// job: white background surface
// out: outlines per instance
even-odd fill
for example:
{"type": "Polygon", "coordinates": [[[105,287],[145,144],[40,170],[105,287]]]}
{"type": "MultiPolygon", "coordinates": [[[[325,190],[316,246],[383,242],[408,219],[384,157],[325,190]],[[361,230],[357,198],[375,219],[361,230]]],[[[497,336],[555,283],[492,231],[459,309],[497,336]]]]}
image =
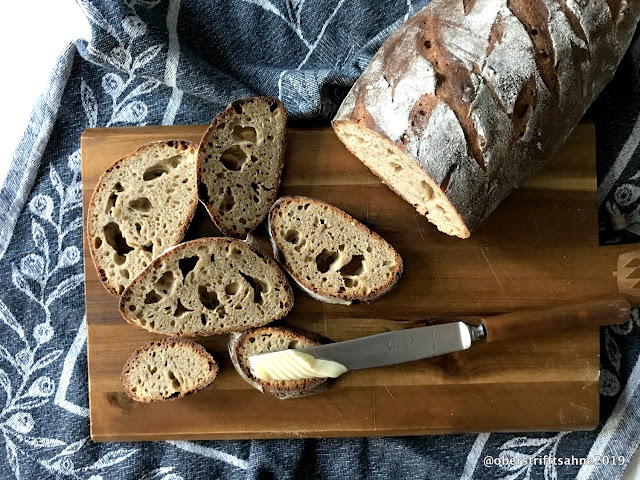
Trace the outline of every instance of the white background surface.
{"type": "MultiPolygon", "coordinates": [[[[73,0],[11,0],[3,3],[3,25],[0,29],[0,53],[4,65],[8,66],[0,77],[0,91],[3,113],[0,117],[0,130],[2,134],[0,145],[0,185],[4,180],[15,149],[28,123],[31,110],[37,98],[46,87],[49,74],[65,44],[79,38],[90,39],[90,29],[84,15],[73,0]]],[[[640,480],[640,456],[637,452],[633,460],[633,467],[628,467],[623,480],[640,480]]]]}
{"type": "Polygon", "coordinates": [[[3,24],[0,30],[0,54],[5,67],[0,78],[0,90],[2,110],[0,117],[0,130],[2,134],[0,144],[0,185],[3,182],[15,149],[27,125],[32,108],[37,98],[45,89],[49,74],[65,44],[80,38],[90,39],[89,25],[83,13],[73,0],[8,0],[3,3],[3,24]]]}

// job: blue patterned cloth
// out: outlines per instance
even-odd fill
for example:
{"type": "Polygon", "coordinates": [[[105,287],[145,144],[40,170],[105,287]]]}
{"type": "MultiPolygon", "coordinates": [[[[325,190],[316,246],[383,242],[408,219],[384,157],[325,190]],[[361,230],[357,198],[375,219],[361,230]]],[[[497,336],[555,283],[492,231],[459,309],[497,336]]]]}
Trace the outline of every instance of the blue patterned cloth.
{"type": "MultiPolygon", "coordinates": [[[[637,310],[626,324],[602,329],[601,424],[594,432],[460,435],[400,438],[94,444],[89,438],[86,349],[81,242],[80,134],[88,127],[209,122],[230,100],[259,93],[282,98],[295,121],[326,123],[334,114],[343,97],[387,35],[425,4],[426,0],[239,0],[77,0],[92,25],[92,39],[68,45],[59,60],[46,93],[39,99],[0,193],[0,406],[0,428],[4,445],[0,458],[0,478],[146,479],[273,478],[388,478],[619,479],[625,466],[484,466],[483,457],[622,455],[629,459],[640,442],[640,321],[637,310]]],[[[601,237],[604,243],[635,242],[640,235],[640,175],[638,171],[640,132],[640,41],[635,41],[616,78],[590,112],[598,128],[599,197],[601,237]]]]}

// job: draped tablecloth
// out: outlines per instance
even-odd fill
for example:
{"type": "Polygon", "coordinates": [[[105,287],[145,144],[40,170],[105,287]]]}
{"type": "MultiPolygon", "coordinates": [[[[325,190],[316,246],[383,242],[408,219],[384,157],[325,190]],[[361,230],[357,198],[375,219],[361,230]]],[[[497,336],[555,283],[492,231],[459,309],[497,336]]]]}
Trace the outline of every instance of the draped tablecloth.
{"type": "MultiPolygon", "coordinates": [[[[77,0],[92,25],[92,38],[69,44],[58,61],[46,92],[38,100],[0,192],[0,427],[4,449],[0,450],[0,478],[164,479],[253,478],[390,478],[613,479],[621,477],[624,466],[484,466],[483,457],[622,455],[629,460],[640,442],[640,319],[636,309],[626,324],[601,329],[601,424],[595,431],[522,434],[477,434],[398,438],[231,441],[94,444],[89,437],[86,348],[81,244],[82,232],[80,161],[80,134],[88,127],[207,123],[233,99],[259,94],[279,97],[287,106],[292,123],[325,124],[333,117],[343,97],[387,36],[428,1],[396,0],[77,0]]],[[[599,229],[602,244],[635,243],[640,236],[640,38],[633,43],[617,75],[589,112],[597,128],[599,229]]],[[[19,75],[19,69],[4,72],[19,75]]]]}

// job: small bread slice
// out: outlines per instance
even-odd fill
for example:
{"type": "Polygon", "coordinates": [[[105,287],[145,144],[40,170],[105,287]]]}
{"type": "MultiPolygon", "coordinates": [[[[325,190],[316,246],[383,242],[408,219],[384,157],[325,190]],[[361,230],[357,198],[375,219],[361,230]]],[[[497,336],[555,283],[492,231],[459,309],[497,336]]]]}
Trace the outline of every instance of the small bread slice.
{"type": "Polygon", "coordinates": [[[254,97],[234,101],[221,113],[217,115],[205,133],[199,146],[197,163],[199,196],[217,227],[227,236],[240,238],[255,229],[264,219],[276,197],[284,161],[286,134],[286,109],[278,99],[265,97],[254,97]]]}
{"type": "Polygon", "coordinates": [[[255,328],[242,333],[237,333],[230,336],[228,350],[233,364],[237,371],[244,380],[255,388],[264,393],[283,399],[302,397],[317,394],[323,392],[336,380],[332,378],[312,378],[300,380],[276,380],[266,381],[256,377],[250,368],[249,357],[261,353],[285,350],[289,348],[302,348],[314,346],[330,342],[325,337],[288,326],[278,325],[255,328]]]}
{"type": "Polygon", "coordinates": [[[268,324],[285,316],[293,306],[293,294],[285,275],[271,258],[239,240],[218,237],[196,239],[174,247],[158,257],[125,289],[120,300],[120,312],[128,322],[136,324],[152,332],[180,336],[202,336],[241,331],[268,324]]]}
{"type": "Polygon", "coordinates": [[[395,249],[377,234],[335,206],[306,197],[292,196],[279,198],[270,211],[268,229],[275,257],[301,288],[314,298],[329,303],[350,304],[355,301],[371,302],[389,291],[398,281],[403,271],[403,261],[395,249]]]}
{"type": "Polygon", "coordinates": [[[87,232],[90,251],[103,285],[112,294],[118,296],[135,276],[143,270],[152,260],[166,249],[179,243],[187,230],[197,207],[196,166],[196,145],[185,141],[172,140],[146,144],[131,154],[115,162],[100,178],[92,195],[87,214],[87,232]]]}
{"type": "Polygon", "coordinates": [[[123,370],[121,378],[126,394],[136,401],[146,403],[153,401],[163,401],[176,399],[203,389],[212,383],[218,372],[218,366],[213,358],[201,345],[187,340],[175,338],[168,338],[149,342],[134,352],[127,362],[123,370]]]}

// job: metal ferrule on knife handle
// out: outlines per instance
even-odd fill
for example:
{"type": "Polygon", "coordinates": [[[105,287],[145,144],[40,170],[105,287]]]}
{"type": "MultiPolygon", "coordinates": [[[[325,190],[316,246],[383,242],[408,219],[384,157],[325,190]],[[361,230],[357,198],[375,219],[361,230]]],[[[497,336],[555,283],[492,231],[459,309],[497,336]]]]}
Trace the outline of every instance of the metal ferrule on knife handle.
{"type": "Polygon", "coordinates": [[[592,327],[624,323],[630,317],[630,304],[623,296],[591,300],[576,304],[567,304],[551,308],[546,307],[530,310],[509,313],[492,317],[483,318],[481,322],[486,332],[486,341],[491,342],[553,333],[581,327],[592,327]]]}

